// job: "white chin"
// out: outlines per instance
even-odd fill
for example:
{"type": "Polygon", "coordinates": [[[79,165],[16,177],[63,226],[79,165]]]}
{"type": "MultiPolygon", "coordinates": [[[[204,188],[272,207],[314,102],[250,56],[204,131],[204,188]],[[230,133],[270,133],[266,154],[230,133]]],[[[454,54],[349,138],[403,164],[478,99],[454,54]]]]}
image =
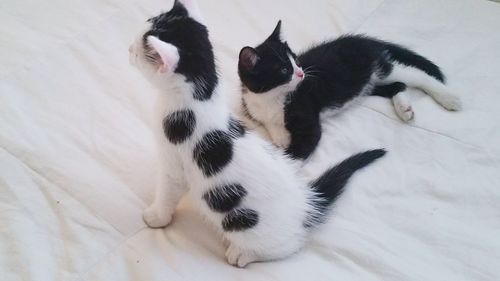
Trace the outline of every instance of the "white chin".
{"type": "Polygon", "coordinates": [[[293,79],[289,84],[290,85],[290,89],[293,90],[296,88],[301,81],[302,80],[297,79],[293,79]]]}

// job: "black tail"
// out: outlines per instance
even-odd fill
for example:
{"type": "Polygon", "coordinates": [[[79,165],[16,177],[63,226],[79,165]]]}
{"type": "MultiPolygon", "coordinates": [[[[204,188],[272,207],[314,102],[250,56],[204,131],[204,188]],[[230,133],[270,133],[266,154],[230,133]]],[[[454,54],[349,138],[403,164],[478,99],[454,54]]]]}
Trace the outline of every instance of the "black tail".
{"type": "Polygon", "coordinates": [[[383,149],[376,149],[363,152],[354,155],[344,160],[340,163],[328,170],[315,181],[311,185],[313,189],[317,194],[319,200],[315,200],[314,205],[319,212],[311,217],[305,224],[306,227],[311,226],[322,221],[325,212],[342,192],[344,187],[352,175],[358,170],[370,164],[379,158],[385,155],[386,151],[383,149]]]}
{"type": "Polygon", "coordinates": [[[389,52],[392,58],[397,61],[405,65],[411,66],[419,69],[438,80],[444,83],[445,81],[445,77],[439,67],[429,60],[422,56],[410,50],[400,46],[393,44],[387,43],[385,47],[389,52]]]}

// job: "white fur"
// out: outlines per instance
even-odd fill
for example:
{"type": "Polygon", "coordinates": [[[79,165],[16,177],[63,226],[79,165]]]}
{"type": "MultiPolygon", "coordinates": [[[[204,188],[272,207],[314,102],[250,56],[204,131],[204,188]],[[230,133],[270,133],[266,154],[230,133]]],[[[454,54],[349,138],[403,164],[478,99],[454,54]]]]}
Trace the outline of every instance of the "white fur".
{"type": "Polygon", "coordinates": [[[286,130],[284,122],[284,103],[288,92],[282,87],[288,87],[288,85],[284,85],[277,87],[266,93],[258,94],[249,91],[242,96],[252,117],[262,123],[267,130],[274,144],[281,148],[286,148],[290,143],[290,136],[288,131],[286,130]]]}
{"type": "Polygon", "coordinates": [[[155,86],[160,91],[152,119],[154,123],[156,141],[161,148],[162,165],[155,198],[151,206],[144,211],[144,219],[150,227],[162,227],[168,225],[179,199],[189,188],[193,200],[202,213],[230,244],[225,255],[229,263],[242,267],[253,261],[263,261],[282,258],[300,249],[305,242],[307,230],[302,226],[308,212],[315,212],[310,203],[314,195],[307,182],[298,175],[298,167],[277,149],[253,133],[248,131],[243,137],[234,139],[233,156],[231,163],[216,175],[206,178],[193,160],[193,148],[206,132],[216,129],[227,130],[230,113],[219,85],[209,101],[199,101],[192,98],[193,86],[171,68],[166,72],[157,72],[158,66],[143,60],[140,42],[136,42],[131,49],[131,61],[155,86]],[[224,214],[213,212],[202,198],[203,194],[217,184],[238,183],[247,189],[248,193],[243,199],[241,206],[256,210],[259,215],[259,223],[252,228],[244,231],[224,232],[221,225],[224,214]],[[197,122],[193,135],[181,144],[173,145],[165,137],[162,125],[163,118],[172,112],[188,107],[195,112],[197,122]]]}
{"type": "Polygon", "coordinates": [[[406,84],[407,86],[420,89],[430,96],[439,104],[448,110],[459,110],[462,108],[460,99],[451,93],[450,89],[444,84],[419,69],[412,67],[396,63],[394,63],[393,69],[389,76],[382,80],[385,83],[402,82],[406,84]]]}

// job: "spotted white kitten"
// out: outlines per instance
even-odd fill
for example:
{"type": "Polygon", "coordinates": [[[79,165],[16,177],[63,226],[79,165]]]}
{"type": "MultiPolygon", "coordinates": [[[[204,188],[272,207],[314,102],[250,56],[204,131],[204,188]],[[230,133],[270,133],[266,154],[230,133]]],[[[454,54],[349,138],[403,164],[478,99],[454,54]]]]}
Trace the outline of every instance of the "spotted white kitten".
{"type": "Polygon", "coordinates": [[[339,194],[349,178],[355,171],[369,164],[385,154],[385,150],[372,150],[352,156],[326,172],[311,184],[298,176],[297,167],[274,146],[244,128],[238,120],[230,113],[220,86],[208,33],[195,2],[191,0],[178,0],[171,10],[148,20],[148,29],[130,46],[130,62],[160,91],[153,115],[156,140],[161,149],[161,172],[153,204],[144,211],[144,220],[150,227],[163,227],[169,224],[179,199],[190,189],[193,203],[229,244],[226,253],[227,262],[242,267],[254,261],[265,261],[282,258],[299,250],[313,227],[322,222],[331,204],[339,194]]]}

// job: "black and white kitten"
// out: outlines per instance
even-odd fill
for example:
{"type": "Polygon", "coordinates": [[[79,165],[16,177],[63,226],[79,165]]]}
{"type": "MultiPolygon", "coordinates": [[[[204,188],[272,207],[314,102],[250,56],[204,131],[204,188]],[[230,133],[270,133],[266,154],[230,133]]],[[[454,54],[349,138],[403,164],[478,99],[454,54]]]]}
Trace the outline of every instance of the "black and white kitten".
{"type": "Polygon", "coordinates": [[[434,63],[406,48],[390,43],[360,35],[345,35],[335,40],[322,43],[296,56],[286,43],[282,41],[280,35],[281,21],[279,21],[272,34],[261,44],[255,48],[245,47],[240,51],[238,68],[243,87],[243,104],[248,117],[264,125],[276,146],[287,149],[288,154],[295,158],[305,159],[313,152],[321,136],[320,113],[325,109],[342,109],[356,97],[371,95],[392,98],[396,113],[404,122],[413,119],[414,113],[405,93],[406,87],[411,87],[421,89],[447,110],[458,110],[462,107],[459,98],[451,94],[450,90],[444,85],[444,75],[434,63]]]}
{"type": "Polygon", "coordinates": [[[300,176],[296,162],[285,156],[283,152],[251,131],[247,131],[229,110],[217,71],[208,31],[194,0],[176,0],[172,9],[148,20],[146,28],[130,46],[130,61],[159,91],[152,117],[155,139],[160,148],[161,166],[154,202],[143,213],[144,220],[150,227],[164,227],[170,223],[178,201],[188,190],[194,204],[229,244],[225,255],[229,263],[242,267],[251,262],[283,258],[299,250],[304,244],[310,230],[322,222],[331,204],[339,194],[352,174],[385,154],[385,150],[372,150],[352,156],[327,171],[315,181],[310,183],[300,176]]]}

